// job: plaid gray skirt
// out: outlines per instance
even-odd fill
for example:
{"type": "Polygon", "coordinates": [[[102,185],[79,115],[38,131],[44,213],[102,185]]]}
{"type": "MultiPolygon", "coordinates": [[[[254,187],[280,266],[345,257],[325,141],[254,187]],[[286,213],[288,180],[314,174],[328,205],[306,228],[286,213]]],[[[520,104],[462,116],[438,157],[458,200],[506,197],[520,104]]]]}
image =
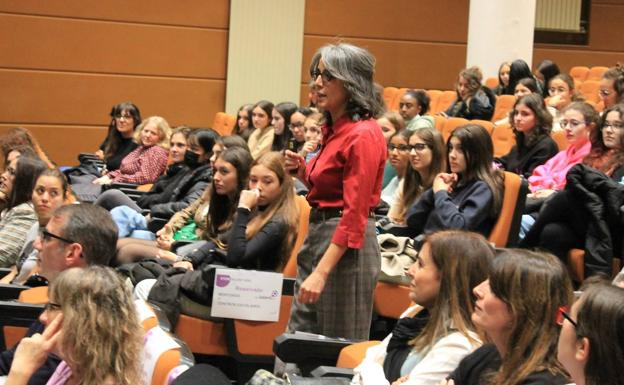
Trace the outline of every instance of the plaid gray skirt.
{"type": "Polygon", "coordinates": [[[323,220],[311,218],[308,235],[298,256],[298,266],[295,293],[287,332],[301,331],[325,335],[331,337],[341,337],[351,339],[368,340],[373,310],[373,295],[380,269],[381,256],[376,236],[374,219],[369,218],[366,229],[364,246],[360,249],[348,249],[330,274],[318,302],[314,304],[302,304],[297,299],[297,294],[302,283],[312,272],[327,249],[341,217],[336,217],[323,220]]]}

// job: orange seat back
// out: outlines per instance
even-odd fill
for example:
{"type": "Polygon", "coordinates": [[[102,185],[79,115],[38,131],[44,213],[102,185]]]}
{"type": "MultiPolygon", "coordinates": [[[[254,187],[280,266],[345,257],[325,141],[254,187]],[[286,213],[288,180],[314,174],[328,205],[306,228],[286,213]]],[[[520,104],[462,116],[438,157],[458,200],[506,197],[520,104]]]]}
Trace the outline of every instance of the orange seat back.
{"type": "Polygon", "coordinates": [[[590,70],[588,67],[584,66],[575,66],[570,69],[569,74],[574,80],[577,80],[581,82],[585,81],[587,77],[590,70]]]}
{"type": "Polygon", "coordinates": [[[491,89],[492,89],[498,86],[499,84],[499,79],[496,77],[488,77],[485,82],[485,86],[491,89]]]}
{"type": "MultiPolygon", "coordinates": [[[[572,279],[576,282],[582,283],[585,278],[584,269],[584,261],[585,251],[581,249],[573,249],[568,252],[567,266],[570,273],[572,279]]],[[[612,258],[612,277],[614,277],[618,274],[622,267],[622,260],[618,258],[612,258]]]]}
{"type": "Polygon", "coordinates": [[[311,208],[304,196],[299,195],[295,197],[299,212],[299,223],[298,234],[292,251],[288,261],[282,272],[285,277],[292,278],[296,277],[297,267],[297,256],[307,236],[309,223],[309,219],[311,208]]]}
{"type": "Polygon", "coordinates": [[[383,93],[383,98],[387,109],[390,110],[390,108],[398,92],[398,88],[394,87],[385,87],[383,93]]]}
{"type": "Polygon", "coordinates": [[[506,155],[511,149],[515,144],[516,139],[512,129],[509,124],[504,124],[495,127],[492,133],[492,139],[494,147],[494,153],[495,157],[500,157],[506,155]]]}
{"type": "Polygon", "coordinates": [[[429,111],[427,112],[430,114],[434,114],[438,112],[437,107],[439,99],[442,93],[442,91],[438,90],[426,90],[426,92],[430,99],[429,111]]]}
{"type": "Polygon", "coordinates": [[[501,95],[496,97],[496,103],[493,115],[492,116],[491,121],[494,122],[498,121],[508,116],[509,112],[512,110],[514,105],[516,101],[516,97],[513,95],[501,95]]]}
{"type": "Polygon", "coordinates": [[[447,110],[457,98],[457,94],[456,91],[443,91],[438,100],[438,102],[436,106],[436,111],[433,111],[430,113],[434,114],[439,112],[443,112],[447,110]]]}
{"type": "Polygon", "coordinates": [[[48,301],[48,286],[39,286],[41,287],[36,287],[24,290],[19,293],[18,301],[30,304],[46,304],[48,301]]]}
{"type": "Polygon", "coordinates": [[[567,139],[566,136],[565,131],[561,130],[557,130],[559,131],[553,131],[551,134],[551,138],[554,140],[558,147],[559,151],[561,151],[566,150],[569,144],[567,139]]]}
{"type": "Polygon", "coordinates": [[[593,102],[596,106],[601,100],[599,94],[600,84],[598,80],[587,80],[582,83],[578,90],[581,95],[589,102],[593,102]]]}
{"type": "Polygon", "coordinates": [[[364,341],[352,344],[343,348],[340,352],[336,365],[336,367],[341,368],[345,368],[352,369],[359,365],[364,359],[368,348],[378,345],[381,341],[372,340],[370,341],[364,341]]]}
{"type": "Polygon", "coordinates": [[[399,111],[399,106],[401,98],[405,95],[405,92],[409,89],[407,88],[399,88],[395,96],[388,107],[389,112],[390,111],[399,111]]]}
{"type": "Polygon", "coordinates": [[[175,334],[187,344],[192,352],[200,354],[224,356],[228,355],[228,352],[225,340],[224,324],[220,322],[214,322],[180,314],[175,330],[175,334]]]}
{"type": "Polygon", "coordinates": [[[504,190],[502,206],[499,216],[488,238],[488,240],[497,247],[508,247],[515,246],[518,236],[520,222],[528,189],[528,182],[516,174],[508,172],[504,172],[504,190]]]}
{"type": "Polygon", "coordinates": [[[374,310],[379,315],[390,318],[398,319],[403,312],[410,306],[411,302],[409,296],[410,290],[408,286],[394,284],[378,281],[374,293],[374,310]]]}
{"type": "Polygon", "coordinates": [[[494,129],[494,123],[490,121],[474,119],[469,122],[471,124],[476,124],[482,126],[487,131],[489,135],[492,135],[492,133],[494,129]]]}
{"type": "Polygon", "coordinates": [[[222,126],[222,131],[218,133],[223,136],[227,136],[231,135],[236,125],[237,118],[235,115],[225,114],[224,114],[222,126]]]}
{"type": "Polygon", "coordinates": [[[605,72],[610,68],[603,66],[595,66],[590,68],[586,78],[585,81],[600,81],[605,72]]]}
{"type": "Polygon", "coordinates": [[[446,143],[450,135],[457,127],[465,125],[469,123],[469,120],[462,118],[452,117],[447,119],[445,123],[441,133],[444,139],[445,143],[446,143]]]}

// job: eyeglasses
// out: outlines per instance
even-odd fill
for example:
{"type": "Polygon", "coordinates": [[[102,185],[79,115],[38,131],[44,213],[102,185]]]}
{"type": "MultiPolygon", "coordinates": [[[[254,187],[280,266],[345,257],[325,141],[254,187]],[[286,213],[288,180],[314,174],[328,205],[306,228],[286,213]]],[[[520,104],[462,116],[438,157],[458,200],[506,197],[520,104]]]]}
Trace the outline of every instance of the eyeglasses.
{"type": "Polygon", "coordinates": [[[42,241],[42,242],[46,242],[51,239],[49,238],[54,238],[59,240],[70,244],[72,243],[76,243],[76,242],[51,233],[46,230],[42,228],[42,229],[39,230],[39,236],[42,241]]]}
{"type": "Polygon", "coordinates": [[[289,125],[290,129],[295,129],[304,127],[304,123],[303,122],[300,122],[296,123],[292,123],[289,125]]]}
{"type": "Polygon", "coordinates": [[[567,312],[567,307],[563,306],[558,309],[557,314],[556,321],[557,325],[562,326],[564,321],[564,319],[569,321],[575,328],[577,327],[577,323],[571,317],[567,312]]]}
{"type": "Polygon", "coordinates": [[[44,311],[48,311],[61,310],[61,305],[53,302],[47,302],[44,306],[44,311]]]}
{"type": "Polygon", "coordinates": [[[606,129],[607,128],[616,129],[620,129],[624,128],[624,122],[620,121],[617,121],[613,122],[605,122],[603,126],[602,125],[602,130],[606,129]]]}
{"type": "Polygon", "coordinates": [[[599,95],[603,97],[605,97],[609,96],[612,92],[608,90],[604,89],[600,89],[598,92],[599,95]]]}
{"type": "Polygon", "coordinates": [[[409,152],[411,149],[409,145],[399,145],[389,144],[388,147],[388,152],[391,152],[395,150],[395,149],[399,151],[400,152],[409,152]]]}
{"type": "Polygon", "coordinates": [[[322,72],[317,68],[313,70],[310,73],[312,80],[316,80],[319,76],[321,76],[323,81],[325,82],[329,82],[336,78],[335,77],[335,76],[325,68],[322,72]]]}
{"type": "Polygon", "coordinates": [[[583,121],[569,120],[561,120],[559,123],[561,128],[568,126],[573,129],[575,129],[580,126],[585,124],[587,123],[583,121]]]}
{"type": "Polygon", "coordinates": [[[130,115],[118,115],[120,114],[116,115],[115,114],[114,118],[120,120],[124,119],[126,120],[130,120],[134,118],[130,115]]]}
{"type": "Polygon", "coordinates": [[[414,150],[417,152],[421,152],[430,147],[427,144],[423,143],[415,143],[417,144],[409,145],[408,145],[410,153],[413,149],[414,150]]]}

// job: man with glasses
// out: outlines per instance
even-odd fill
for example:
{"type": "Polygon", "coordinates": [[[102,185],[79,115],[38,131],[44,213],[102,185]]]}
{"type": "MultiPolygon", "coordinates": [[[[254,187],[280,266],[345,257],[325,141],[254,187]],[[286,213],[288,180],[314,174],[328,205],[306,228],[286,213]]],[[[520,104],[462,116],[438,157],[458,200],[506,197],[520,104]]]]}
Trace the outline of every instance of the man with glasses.
{"type": "MultiPolygon", "coordinates": [[[[41,229],[39,236],[33,245],[39,252],[38,256],[40,260],[40,274],[51,282],[55,280],[61,272],[72,267],[85,267],[91,265],[101,265],[108,266],[115,256],[118,236],[118,230],[108,211],[101,207],[89,204],[65,205],[57,209],[45,228],[41,229]]],[[[42,385],[46,383],[61,360],[50,355],[46,362],[35,373],[29,381],[28,385],[42,385]]],[[[0,353],[0,384],[4,383],[4,378],[8,373],[12,364],[15,350],[19,344],[12,348],[0,353]]],[[[35,321],[28,330],[26,338],[43,331],[44,327],[41,322],[35,321]]]]}

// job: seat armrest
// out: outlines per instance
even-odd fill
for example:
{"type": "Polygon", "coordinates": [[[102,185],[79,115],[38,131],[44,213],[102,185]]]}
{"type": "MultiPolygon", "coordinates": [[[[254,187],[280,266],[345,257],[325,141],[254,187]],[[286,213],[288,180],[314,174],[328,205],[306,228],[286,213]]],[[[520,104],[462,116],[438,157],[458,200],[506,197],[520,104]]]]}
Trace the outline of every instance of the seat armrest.
{"type": "Polygon", "coordinates": [[[109,185],[109,188],[118,189],[125,188],[133,190],[136,190],[139,185],[130,183],[114,182],[109,185]]]}
{"type": "Polygon", "coordinates": [[[357,341],[354,341],[341,338],[331,338],[319,335],[308,333],[284,333],[276,338],[274,342],[273,349],[274,353],[283,361],[287,363],[294,363],[298,365],[304,376],[308,376],[312,370],[320,366],[335,366],[341,350],[357,341]]]}
{"type": "Polygon", "coordinates": [[[14,300],[18,298],[21,291],[31,288],[29,286],[10,284],[0,284],[0,300],[14,300]]]}
{"type": "Polygon", "coordinates": [[[0,278],[3,278],[8,275],[12,271],[11,268],[0,268],[0,278]]]}
{"type": "Polygon", "coordinates": [[[355,375],[353,369],[333,367],[334,366],[320,366],[310,372],[311,375],[316,378],[323,377],[338,377],[350,379],[355,375]]]}

